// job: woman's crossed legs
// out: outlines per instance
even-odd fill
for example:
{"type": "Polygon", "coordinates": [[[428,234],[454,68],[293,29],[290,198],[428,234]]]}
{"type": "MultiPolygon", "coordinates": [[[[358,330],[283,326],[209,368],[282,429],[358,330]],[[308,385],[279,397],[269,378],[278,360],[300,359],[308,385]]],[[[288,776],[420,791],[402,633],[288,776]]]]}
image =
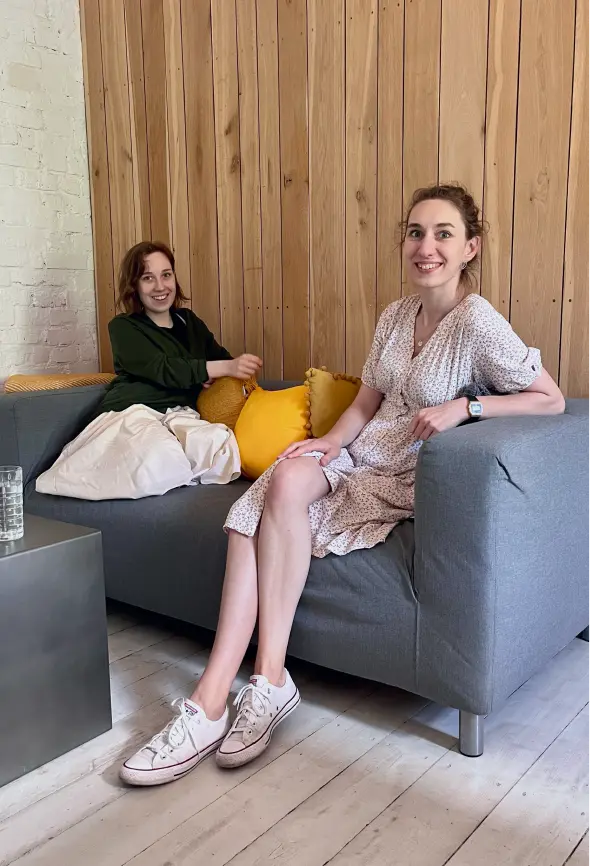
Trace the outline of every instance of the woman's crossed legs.
{"type": "Polygon", "coordinates": [[[274,728],[299,704],[299,693],[284,666],[287,646],[297,605],[307,578],[311,556],[309,506],[329,492],[329,484],[317,460],[308,456],[283,461],[275,468],[267,490],[263,514],[255,538],[230,531],[229,543],[218,628],[209,661],[190,699],[176,701],[178,715],[169,725],[123,765],[120,776],[130,784],[143,785],[161,784],[182,776],[208,755],[216,751],[218,763],[226,767],[242,765],[264,751],[274,728]],[[253,678],[239,694],[237,720],[230,726],[226,704],[230,691],[251,639],[258,619],[258,644],[253,678]]]}

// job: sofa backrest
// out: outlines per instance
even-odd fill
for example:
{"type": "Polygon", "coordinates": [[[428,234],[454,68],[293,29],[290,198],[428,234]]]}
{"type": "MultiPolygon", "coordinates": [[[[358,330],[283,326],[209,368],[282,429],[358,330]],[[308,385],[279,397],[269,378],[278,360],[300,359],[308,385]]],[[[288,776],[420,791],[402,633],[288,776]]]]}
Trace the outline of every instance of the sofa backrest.
{"type": "Polygon", "coordinates": [[[58,390],[0,394],[0,463],[22,465],[25,486],[53,463],[65,445],[77,435],[88,422],[103,396],[106,387],[100,385],[58,390]]]}
{"type": "MultiPolygon", "coordinates": [[[[51,466],[65,445],[78,435],[93,415],[105,391],[105,385],[97,385],[67,389],[29,392],[0,393],[0,465],[22,465],[25,487],[36,479],[39,474],[51,466]]],[[[300,383],[272,381],[264,382],[260,386],[270,390],[282,389],[300,383]]]]}

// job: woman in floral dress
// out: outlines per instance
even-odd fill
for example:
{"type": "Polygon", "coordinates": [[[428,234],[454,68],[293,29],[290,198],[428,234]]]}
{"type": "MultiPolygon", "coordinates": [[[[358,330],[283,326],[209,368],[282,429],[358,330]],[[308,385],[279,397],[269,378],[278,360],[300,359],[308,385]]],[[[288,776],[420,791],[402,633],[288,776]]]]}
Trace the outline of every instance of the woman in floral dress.
{"type": "Polygon", "coordinates": [[[525,414],[544,415],[564,412],[564,399],[556,384],[542,367],[539,350],[525,346],[508,323],[482,296],[469,293],[472,275],[478,267],[483,229],[479,210],[467,191],[456,185],[440,185],[415,192],[404,225],[403,249],[408,279],[415,293],[389,305],[381,316],[355,401],[325,437],[295,444],[232,506],[226,521],[229,545],[219,624],[209,662],[190,699],[178,699],[176,718],[122,766],[121,777],[132,785],[155,785],[180,777],[214,751],[221,767],[238,767],[256,757],[268,746],[274,727],[299,705],[299,692],[284,666],[293,617],[308,574],[311,556],[342,555],[383,542],[397,523],[413,515],[415,466],[420,445],[432,436],[465,422],[476,409],[483,418],[525,414]],[[238,694],[236,719],[230,726],[226,701],[258,620],[258,645],[253,678],[238,694]],[[475,404],[457,394],[470,384],[498,395],[481,397],[475,404]]]}

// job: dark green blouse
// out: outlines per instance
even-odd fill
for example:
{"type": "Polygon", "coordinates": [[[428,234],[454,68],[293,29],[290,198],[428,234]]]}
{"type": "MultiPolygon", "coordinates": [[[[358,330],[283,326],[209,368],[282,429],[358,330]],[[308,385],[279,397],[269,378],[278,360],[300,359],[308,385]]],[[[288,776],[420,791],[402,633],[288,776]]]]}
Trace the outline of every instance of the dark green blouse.
{"type": "Polygon", "coordinates": [[[121,411],[134,404],[143,404],[161,412],[177,406],[189,406],[194,408],[203,383],[208,379],[206,365],[208,361],[230,360],[231,356],[216,340],[205,324],[190,309],[172,310],[174,328],[160,327],[144,314],[119,315],[109,323],[109,332],[112,348],[116,377],[109,386],[99,411],[121,411]],[[175,337],[180,328],[186,329],[183,339],[175,337]]]}

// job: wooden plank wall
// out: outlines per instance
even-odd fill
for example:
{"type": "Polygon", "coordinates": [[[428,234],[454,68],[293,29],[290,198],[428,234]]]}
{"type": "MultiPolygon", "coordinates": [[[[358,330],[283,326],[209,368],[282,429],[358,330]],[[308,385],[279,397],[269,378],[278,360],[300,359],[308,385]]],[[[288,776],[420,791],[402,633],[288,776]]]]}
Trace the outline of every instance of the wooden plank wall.
{"type": "Polygon", "coordinates": [[[588,394],[588,0],[123,0],[81,0],[91,171],[97,298],[102,368],[111,366],[106,325],[113,314],[117,266],[128,245],[147,237],[171,242],[177,258],[177,274],[193,308],[231,351],[262,354],[267,377],[301,378],[309,363],[358,374],[369,348],[377,317],[384,307],[407,291],[398,242],[403,205],[417,186],[450,179],[465,183],[483,206],[488,225],[479,289],[512,323],[525,341],[540,348],[546,365],[570,397],[588,394]]]}

